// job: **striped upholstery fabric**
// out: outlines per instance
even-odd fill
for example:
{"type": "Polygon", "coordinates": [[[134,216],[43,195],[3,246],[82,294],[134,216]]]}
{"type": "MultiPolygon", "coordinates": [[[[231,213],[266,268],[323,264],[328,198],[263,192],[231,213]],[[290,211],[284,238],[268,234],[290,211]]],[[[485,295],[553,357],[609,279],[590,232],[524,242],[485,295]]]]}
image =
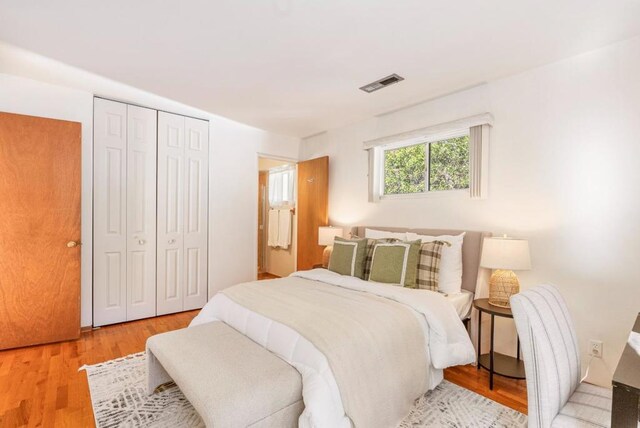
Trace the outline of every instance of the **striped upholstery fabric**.
{"type": "Polygon", "coordinates": [[[604,388],[580,383],[581,370],[579,352],[576,336],[568,310],[562,297],[555,287],[548,285],[541,285],[522,292],[511,297],[510,301],[518,334],[520,338],[527,379],[528,409],[528,419],[529,427],[539,428],[560,427],[607,427],[610,423],[610,392],[604,388]]]}
{"type": "Polygon", "coordinates": [[[552,428],[569,428],[581,426],[592,427],[609,427],[611,416],[611,407],[612,393],[610,390],[597,386],[585,383],[581,383],[555,418],[552,423],[552,428]]]}

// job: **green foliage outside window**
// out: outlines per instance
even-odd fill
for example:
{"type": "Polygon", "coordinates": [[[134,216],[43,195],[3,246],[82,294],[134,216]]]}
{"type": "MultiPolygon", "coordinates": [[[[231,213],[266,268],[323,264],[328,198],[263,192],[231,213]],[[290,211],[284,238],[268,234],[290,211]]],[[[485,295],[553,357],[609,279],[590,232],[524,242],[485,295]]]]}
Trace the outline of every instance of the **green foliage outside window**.
{"type": "Polygon", "coordinates": [[[420,193],[425,191],[426,154],[424,144],[417,145],[390,150],[384,152],[384,194],[397,194],[420,193]]]}
{"type": "Polygon", "coordinates": [[[384,194],[399,194],[422,193],[427,190],[432,191],[463,189],[469,188],[469,136],[461,136],[431,143],[426,148],[426,144],[422,144],[384,151],[384,194]],[[426,150],[429,150],[429,174],[427,182],[427,161],[426,150]]]}
{"type": "Polygon", "coordinates": [[[430,144],[430,167],[429,171],[430,179],[430,190],[435,191],[461,189],[469,188],[469,136],[460,136],[462,137],[453,138],[430,144]]]}

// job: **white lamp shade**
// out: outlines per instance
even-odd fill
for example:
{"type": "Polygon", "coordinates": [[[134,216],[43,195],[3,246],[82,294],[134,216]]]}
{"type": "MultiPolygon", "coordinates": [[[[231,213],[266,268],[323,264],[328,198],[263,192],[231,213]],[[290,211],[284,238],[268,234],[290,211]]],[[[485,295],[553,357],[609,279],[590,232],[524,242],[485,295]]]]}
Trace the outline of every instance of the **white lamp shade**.
{"type": "Polygon", "coordinates": [[[343,237],[343,229],[339,227],[333,227],[327,226],[325,227],[319,227],[318,234],[318,245],[325,246],[332,245],[334,241],[334,237],[338,236],[343,237]]]}
{"type": "Polygon", "coordinates": [[[503,237],[484,238],[481,261],[481,267],[492,269],[517,270],[527,270],[531,269],[529,245],[527,240],[503,237]]]}

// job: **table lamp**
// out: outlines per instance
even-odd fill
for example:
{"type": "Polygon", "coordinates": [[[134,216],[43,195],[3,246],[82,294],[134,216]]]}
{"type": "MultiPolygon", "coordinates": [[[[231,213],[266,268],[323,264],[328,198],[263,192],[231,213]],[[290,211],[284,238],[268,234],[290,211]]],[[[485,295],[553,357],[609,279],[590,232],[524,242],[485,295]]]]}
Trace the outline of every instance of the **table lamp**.
{"type": "Polygon", "coordinates": [[[329,258],[331,253],[333,241],[336,236],[343,237],[343,229],[339,227],[325,226],[323,227],[319,227],[318,232],[318,245],[325,246],[323,254],[323,259],[322,263],[324,267],[328,267],[329,258]]]}
{"type": "Polygon", "coordinates": [[[527,270],[531,269],[530,255],[528,241],[523,239],[515,239],[505,235],[502,237],[485,238],[484,240],[480,265],[485,268],[494,269],[489,284],[489,304],[500,307],[506,308],[510,307],[509,299],[511,295],[516,294],[520,291],[520,284],[514,270],[527,270]]]}

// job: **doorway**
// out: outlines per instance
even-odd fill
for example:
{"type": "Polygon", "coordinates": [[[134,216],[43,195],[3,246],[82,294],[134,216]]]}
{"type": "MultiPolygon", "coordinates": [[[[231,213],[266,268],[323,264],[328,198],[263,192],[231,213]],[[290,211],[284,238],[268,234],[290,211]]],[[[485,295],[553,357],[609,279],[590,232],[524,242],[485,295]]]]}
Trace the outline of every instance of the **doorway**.
{"type": "Polygon", "coordinates": [[[296,270],[297,244],[296,182],[297,170],[295,162],[266,156],[258,158],[258,216],[257,265],[258,279],[268,279],[288,276],[296,270]]]}

